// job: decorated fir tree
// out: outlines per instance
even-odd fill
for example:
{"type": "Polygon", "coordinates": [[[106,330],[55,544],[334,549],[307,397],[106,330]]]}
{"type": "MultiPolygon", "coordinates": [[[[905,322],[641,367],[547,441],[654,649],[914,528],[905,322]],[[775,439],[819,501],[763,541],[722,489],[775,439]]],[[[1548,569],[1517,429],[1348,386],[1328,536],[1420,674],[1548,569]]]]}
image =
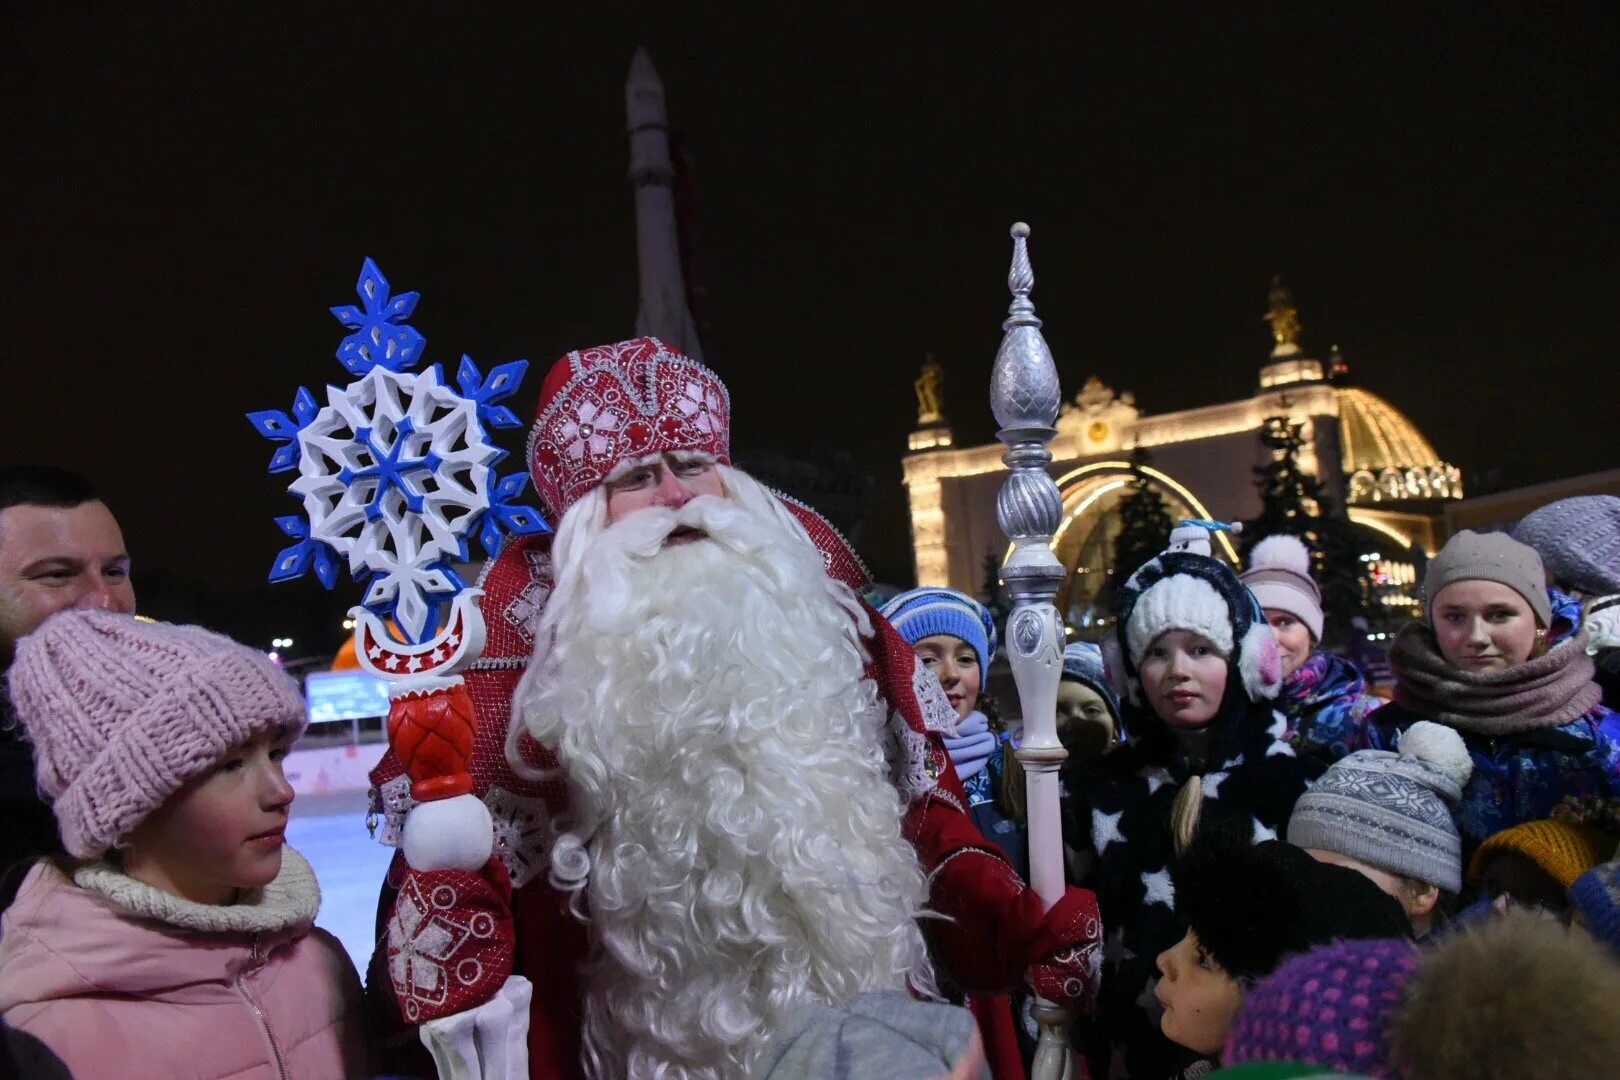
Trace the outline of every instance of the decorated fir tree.
{"type": "Polygon", "coordinates": [[[1142,467],[1151,460],[1145,451],[1137,450],[1132,457],[1133,476],[1128,492],[1117,506],[1122,529],[1114,541],[1113,561],[1108,580],[1098,598],[1100,606],[1111,613],[1122,586],[1141,566],[1165,550],[1174,524],[1164,499],[1152,486],[1142,467]]]}

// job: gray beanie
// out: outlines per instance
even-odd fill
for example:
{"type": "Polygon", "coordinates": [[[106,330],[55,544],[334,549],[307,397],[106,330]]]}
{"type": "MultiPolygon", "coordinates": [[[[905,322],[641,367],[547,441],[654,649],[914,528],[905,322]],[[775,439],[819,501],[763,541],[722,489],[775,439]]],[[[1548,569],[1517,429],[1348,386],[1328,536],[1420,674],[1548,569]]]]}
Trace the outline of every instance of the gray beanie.
{"type": "Polygon", "coordinates": [[[1465,744],[1456,730],[1427,721],[1418,721],[1402,735],[1398,752],[1369,750],[1356,752],[1335,763],[1296,803],[1287,830],[1287,842],[1299,847],[1336,852],[1389,872],[1434,885],[1455,896],[1462,888],[1461,841],[1451,808],[1457,804],[1474,766],[1465,744]]]}
{"type": "MultiPolygon", "coordinates": [[[[879,1076],[885,1080],[940,1080],[960,1064],[974,1037],[976,1025],[973,1015],[961,1007],[919,1001],[896,991],[876,991],[857,995],[842,1007],[810,1004],[792,1010],[783,1027],[774,1034],[753,1073],[760,1080],[841,1080],[879,1076]]],[[[979,1075],[988,1079],[988,1070],[982,1067],[979,1075]]]]}
{"type": "Polygon", "coordinates": [[[1425,615],[1433,623],[1432,607],[1435,599],[1446,586],[1460,581],[1481,580],[1499,583],[1519,593],[1531,607],[1541,627],[1546,628],[1551,625],[1551,609],[1546,590],[1545,570],[1536,551],[1502,532],[1480,533],[1465,530],[1453,536],[1436,556],[1429,561],[1424,580],[1425,615]]]}
{"type": "Polygon", "coordinates": [[[1555,582],[1590,596],[1602,596],[1620,593],[1620,496],[1597,495],[1564,499],[1541,508],[1523,518],[1513,532],[1514,538],[1536,550],[1555,582]]]}

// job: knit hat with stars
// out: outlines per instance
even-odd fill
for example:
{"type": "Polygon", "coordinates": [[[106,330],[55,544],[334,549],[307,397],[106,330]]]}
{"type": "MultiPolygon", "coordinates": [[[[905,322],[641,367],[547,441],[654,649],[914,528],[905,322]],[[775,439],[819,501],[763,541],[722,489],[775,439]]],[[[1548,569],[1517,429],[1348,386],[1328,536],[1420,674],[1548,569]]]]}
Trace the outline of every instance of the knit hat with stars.
{"type": "Polygon", "coordinates": [[[1252,845],[1249,831],[1234,821],[1206,822],[1172,869],[1177,914],[1226,973],[1236,979],[1255,979],[1270,973],[1288,956],[1339,939],[1411,937],[1410,921],[1399,903],[1357,871],[1316,861],[1301,848],[1275,840],[1252,845]]]}

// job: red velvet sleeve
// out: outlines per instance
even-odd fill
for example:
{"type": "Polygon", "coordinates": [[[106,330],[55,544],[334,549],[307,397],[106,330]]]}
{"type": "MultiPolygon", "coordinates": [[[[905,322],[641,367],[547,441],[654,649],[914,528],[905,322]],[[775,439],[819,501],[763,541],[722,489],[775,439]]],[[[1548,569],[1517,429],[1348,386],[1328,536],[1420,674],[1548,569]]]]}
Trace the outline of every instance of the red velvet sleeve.
{"type": "Polygon", "coordinates": [[[1052,1000],[1085,1009],[1094,998],[1101,964],[1102,928],[1094,893],[1072,887],[1050,911],[978,829],[965,809],[966,800],[953,768],[948,763],[935,789],[913,803],[905,819],[904,830],[932,881],[930,907],[941,917],[925,920],[938,963],[959,987],[971,994],[996,993],[1026,982],[1032,974],[1036,989],[1052,1000]]]}

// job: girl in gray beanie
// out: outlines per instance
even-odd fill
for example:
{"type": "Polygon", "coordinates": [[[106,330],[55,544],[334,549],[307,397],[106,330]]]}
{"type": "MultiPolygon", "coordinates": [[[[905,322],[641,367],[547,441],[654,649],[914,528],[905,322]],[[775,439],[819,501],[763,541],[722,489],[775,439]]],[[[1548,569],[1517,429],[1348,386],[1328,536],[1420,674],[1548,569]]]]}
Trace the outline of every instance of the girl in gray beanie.
{"type": "Polygon", "coordinates": [[[1553,618],[1543,567],[1536,552],[1504,534],[1460,532],[1428,564],[1424,585],[1426,618],[1403,626],[1391,647],[1390,662],[1396,678],[1395,700],[1371,716],[1366,733],[1374,749],[1399,750],[1401,734],[1420,720],[1431,720],[1458,731],[1475,766],[1463,792],[1457,815],[1465,860],[1484,839],[1522,822],[1545,819],[1565,796],[1620,795],[1620,718],[1602,706],[1584,633],[1551,638],[1553,618]]]}

